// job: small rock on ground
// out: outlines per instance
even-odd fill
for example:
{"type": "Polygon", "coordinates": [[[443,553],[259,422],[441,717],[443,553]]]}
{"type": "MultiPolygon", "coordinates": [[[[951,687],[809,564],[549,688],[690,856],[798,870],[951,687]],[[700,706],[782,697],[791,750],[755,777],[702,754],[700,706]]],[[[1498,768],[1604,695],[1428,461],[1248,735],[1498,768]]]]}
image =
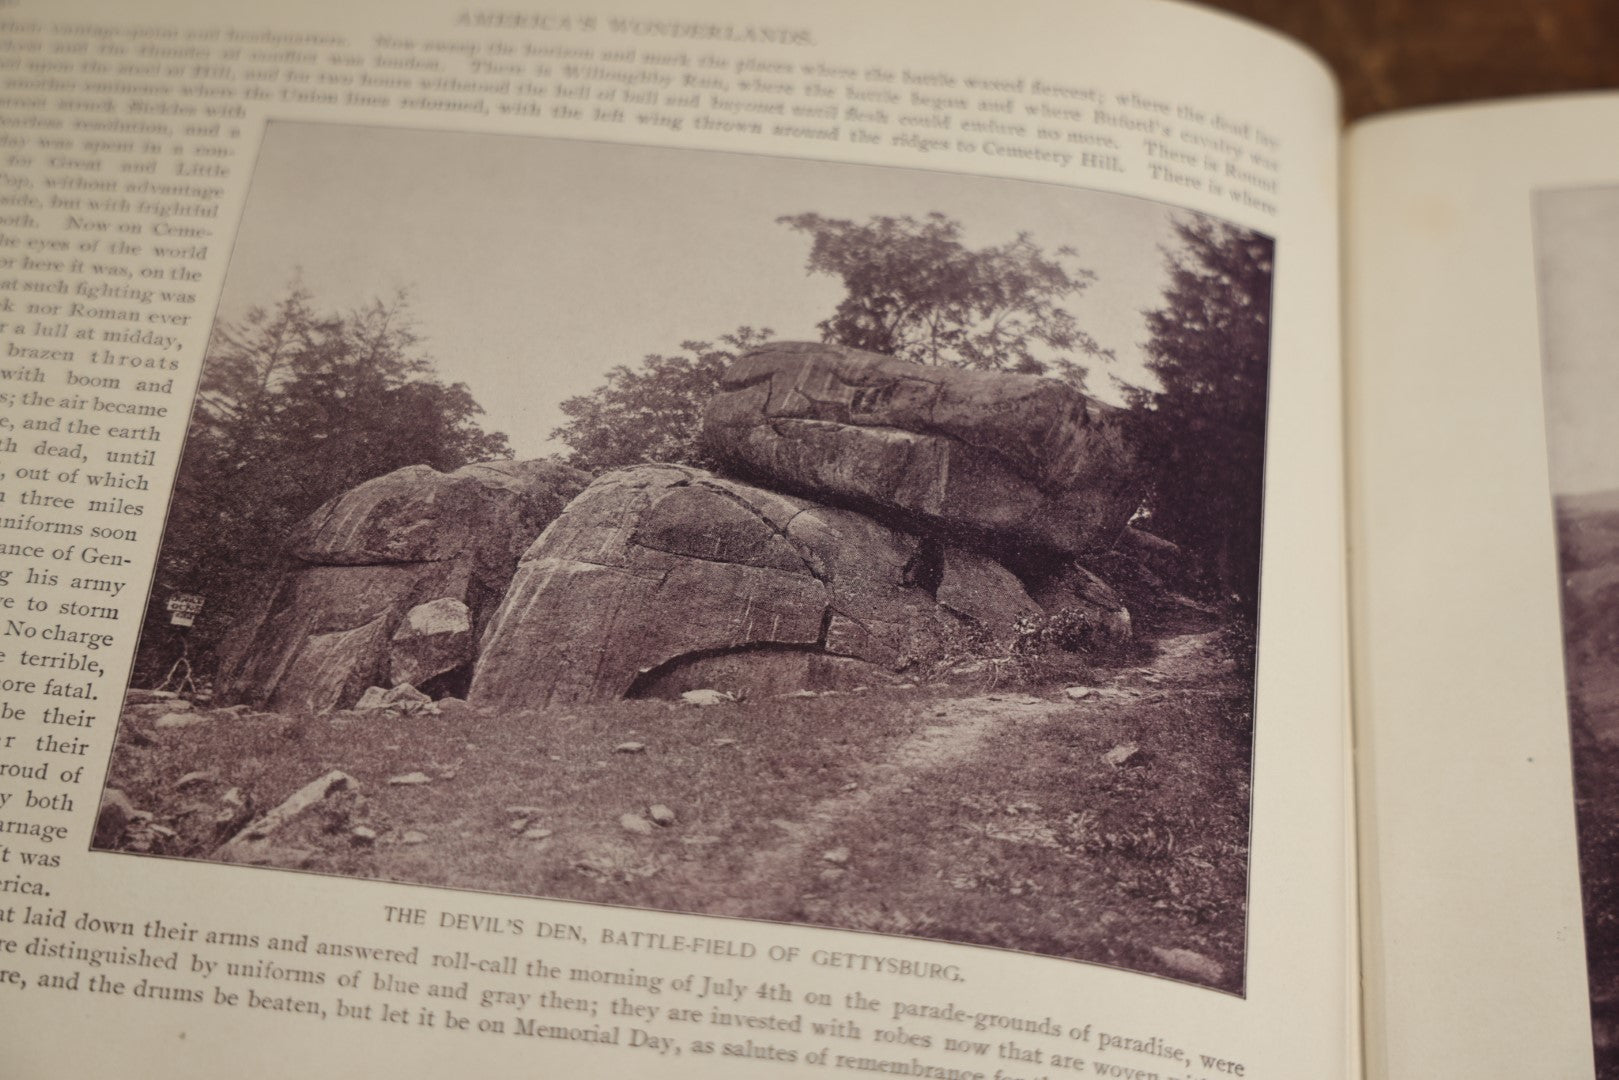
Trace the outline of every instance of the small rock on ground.
{"type": "Polygon", "coordinates": [[[154,727],[162,729],[169,729],[189,727],[207,723],[211,718],[204,714],[193,712],[169,712],[159,717],[154,723],[154,727]]]}
{"type": "Polygon", "coordinates": [[[684,692],[679,696],[685,704],[703,707],[732,703],[738,700],[735,694],[711,689],[697,689],[684,692]]]}
{"type": "Polygon", "coordinates": [[[1223,965],[1193,950],[1181,948],[1168,949],[1160,947],[1152,947],[1152,953],[1171,973],[1202,982],[1217,983],[1223,979],[1224,973],[1223,965]]]}
{"type": "Polygon", "coordinates": [[[94,844],[98,847],[107,847],[117,842],[136,812],[132,803],[121,790],[109,787],[104,789],[94,829],[94,844]]]}
{"type": "Polygon", "coordinates": [[[1123,767],[1136,761],[1141,753],[1140,747],[1134,743],[1117,745],[1104,755],[1104,761],[1112,767],[1117,768],[1123,767]]]}
{"type": "Polygon", "coordinates": [[[191,708],[191,703],[187,701],[179,701],[177,693],[172,691],[154,690],[146,690],[135,688],[131,688],[126,691],[123,705],[128,706],[166,702],[173,702],[175,708],[191,708]]]}

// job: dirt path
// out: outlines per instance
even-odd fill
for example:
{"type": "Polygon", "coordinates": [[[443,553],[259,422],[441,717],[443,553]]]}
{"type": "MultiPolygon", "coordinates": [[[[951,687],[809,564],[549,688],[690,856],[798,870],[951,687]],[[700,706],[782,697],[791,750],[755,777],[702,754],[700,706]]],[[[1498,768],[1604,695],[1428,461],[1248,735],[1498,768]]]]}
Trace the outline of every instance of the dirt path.
{"type": "Polygon", "coordinates": [[[920,774],[968,762],[990,734],[1014,725],[1044,719],[1063,707],[1061,703],[1024,696],[985,695],[942,703],[931,710],[934,723],[898,746],[886,760],[864,766],[854,789],[817,802],[798,820],[777,819],[772,822],[786,837],[781,843],[754,854],[736,880],[735,895],[716,910],[716,914],[762,917],[776,915],[799,888],[799,871],[807,859],[822,857],[829,868],[837,865],[833,839],[847,822],[898,794],[920,774]]]}
{"type": "Polygon", "coordinates": [[[848,822],[890,803],[923,775],[970,763],[990,736],[1004,737],[1020,726],[1044,722],[1057,714],[1082,715],[1087,709],[1126,709],[1154,693],[1174,688],[1188,693],[1187,684],[1205,681],[1212,669],[1208,651],[1213,632],[1181,634],[1160,640],[1156,656],[1146,665],[1124,670],[1082,698],[1041,697],[1025,694],[988,694],[939,702],[929,707],[931,724],[898,746],[884,760],[863,766],[852,789],[815,803],[797,820],[777,819],[771,822],[784,835],[783,841],[753,854],[735,879],[731,898],[714,908],[716,914],[744,917],[777,917],[801,888],[804,865],[818,859],[829,869],[837,869],[849,855],[839,851],[836,839],[848,822]]]}

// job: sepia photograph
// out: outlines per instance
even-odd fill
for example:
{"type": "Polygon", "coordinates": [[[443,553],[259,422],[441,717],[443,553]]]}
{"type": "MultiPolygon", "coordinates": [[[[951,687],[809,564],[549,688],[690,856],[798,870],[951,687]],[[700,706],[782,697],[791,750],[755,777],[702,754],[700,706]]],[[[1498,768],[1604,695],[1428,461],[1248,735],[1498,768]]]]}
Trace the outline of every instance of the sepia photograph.
{"type": "Polygon", "coordinates": [[[1608,186],[1537,191],[1533,204],[1548,445],[1557,537],[1562,622],[1586,944],[1597,1073],[1600,1080],[1619,1078],[1619,432],[1609,406],[1619,392],[1619,368],[1613,348],[1619,337],[1619,311],[1611,301],[1619,284],[1619,184],[1608,186]]]}
{"type": "MultiPolygon", "coordinates": [[[[92,844],[121,856],[212,861],[221,873],[301,872],[908,936],[1038,954],[1245,993],[1251,789],[1274,241],[1241,226],[1160,202],[1056,184],[765,155],[405,128],[274,122],[264,132],[198,384],[92,844]]],[[[1619,563],[1619,466],[1572,468],[1559,518],[1568,575],[1583,574],[1577,613],[1565,587],[1576,725],[1603,771],[1619,724],[1619,627],[1619,563]]],[[[1614,283],[1619,257],[1580,263],[1592,228],[1545,213],[1543,285],[1614,283]]],[[[1569,439],[1614,464],[1610,425],[1569,439]]],[[[1570,384],[1563,422],[1582,432],[1587,386],[1570,384]]],[[[1595,213],[1619,242],[1619,194],[1607,192],[1595,213]]],[[[1616,331],[1566,320],[1572,340],[1616,331]]]]}

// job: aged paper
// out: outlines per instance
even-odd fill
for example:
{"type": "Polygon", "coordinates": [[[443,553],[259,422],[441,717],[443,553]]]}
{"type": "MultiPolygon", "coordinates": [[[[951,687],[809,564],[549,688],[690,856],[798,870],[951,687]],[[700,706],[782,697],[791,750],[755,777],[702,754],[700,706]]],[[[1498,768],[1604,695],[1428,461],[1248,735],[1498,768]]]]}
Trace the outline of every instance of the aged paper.
{"type": "MultiPolygon", "coordinates": [[[[56,645],[6,650],[17,895],[5,897],[5,1029],[20,1076],[73,1075],[121,1067],[180,1076],[335,1067],[407,1074],[471,1067],[700,1076],[839,1071],[961,1077],[1349,1075],[1355,1049],[1346,731],[1334,92],[1320,67],[1292,45],[1190,8],[1107,3],[966,11],[722,5],[688,11],[555,12],[412,5],[369,13],[314,5],[227,11],[22,3],[6,9],[5,268],[18,282],[7,339],[22,377],[6,413],[17,425],[5,507],[18,523],[7,602],[56,645]],[[520,456],[547,454],[558,405],[659,344],[636,331],[679,324],[692,283],[715,282],[695,336],[735,326],[726,295],[802,262],[802,249],[767,257],[756,236],[792,239],[780,225],[746,226],[780,184],[783,214],[922,216],[941,206],[987,230],[1115,254],[1091,297],[1112,296],[1088,331],[1129,363],[1152,286],[1176,214],[1201,214],[1273,240],[1258,664],[1253,696],[1247,885],[1240,959],[1216,966],[1190,950],[1107,954],[1107,912],[1076,911],[1073,930],[1105,946],[1087,962],[1013,941],[990,919],[970,945],[927,940],[929,914],[881,910],[833,929],[740,906],[701,918],[610,899],[642,878],[634,839],[687,809],[630,808],[620,857],[514,886],[479,868],[448,880],[431,865],[396,875],[440,887],[161,856],[166,838],[134,820],[147,854],[131,853],[123,830],[87,851],[135,642],[207,338],[272,298],[302,263],[313,292],[356,285],[355,308],[396,284],[366,279],[380,265],[448,312],[432,348],[446,379],[465,380],[520,456]],[[525,311],[547,305],[587,313],[565,339],[523,334],[525,311]]],[[[446,759],[381,779],[398,787],[452,784],[460,764],[446,759]]],[[[335,759],[295,799],[357,790],[335,759]]],[[[536,740],[510,750],[514,774],[566,755],[536,740]]],[[[778,318],[815,337],[807,306],[783,287],[778,318]]],[[[659,733],[643,722],[609,752],[639,754],[659,733]]],[[[553,840],[520,806],[507,813],[532,845],[553,840]]],[[[435,838],[402,825],[381,837],[405,850],[435,838]]],[[[164,624],[194,617],[198,599],[178,594],[164,624]]],[[[822,859],[833,883],[852,854],[831,846],[822,859]]],[[[410,738],[360,725],[356,743],[410,738]]],[[[228,855],[255,862],[255,837],[243,836],[228,855]]],[[[1046,841],[1012,820],[1006,843],[1046,841]]],[[[354,324],[392,341],[382,319],[354,324]]]]}

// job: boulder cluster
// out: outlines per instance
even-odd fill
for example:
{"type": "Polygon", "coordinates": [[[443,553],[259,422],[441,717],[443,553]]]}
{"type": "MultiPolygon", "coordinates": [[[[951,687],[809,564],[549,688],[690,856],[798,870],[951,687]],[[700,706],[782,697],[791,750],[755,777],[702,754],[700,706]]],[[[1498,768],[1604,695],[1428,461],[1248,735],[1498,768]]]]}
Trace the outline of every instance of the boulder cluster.
{"type": "Polygon", "coordinates": [[[587,474],[551,461],[477,463],[447,474],[415,465],[366,482],[330,500],[296,528],[284,547],[283,569],[261,608],[225,640],[217,688],[220,701],[276,710],[325,711],[353,706],[369,687],[404,684],[449,693],[464,692],[477,645],[525,549],[589,481],[587,474]]]}
{"type": "Polygon", "coordinates": [[[418,466],[377,478],[334,499],[305,521],[288,547],[287,566],[263,611],[237,634],[219,683],[223,700],[316,711],[350,706],[371,686],[411,685],[488,706],[537,708],[640,696],[674,697],[698,687],[761,695],[913,678],[920,668],[963,656],[969,642],[1010,644],[1017,626],[1063,614],[1111,641],[1129,636],[1130,617],[1118,595],[1085,565],[1114,547],[1140,503],[1141,487],[1116,411],[1057,381],[1033,376],[929,367],[827,344],[778,343],[749,352],[730,367],[703,415],[702,444],[719,471],[649,464],[589,476],[551,461],[475,465],[446,475],[418,466]]]}

